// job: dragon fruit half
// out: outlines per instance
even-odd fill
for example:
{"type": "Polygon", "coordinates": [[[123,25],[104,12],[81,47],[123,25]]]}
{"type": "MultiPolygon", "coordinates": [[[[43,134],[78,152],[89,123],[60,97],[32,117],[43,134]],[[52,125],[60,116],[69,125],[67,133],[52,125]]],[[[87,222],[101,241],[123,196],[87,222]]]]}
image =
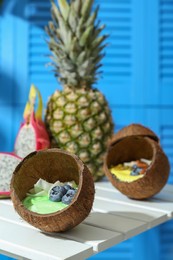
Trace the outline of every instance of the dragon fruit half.
{"type": "Polygon", "coordinates": [[[22,159],[14,154],[12,153],[0,153],[0,198],[10,197],[10,183],[13,172],[18,164],[19,164],[22,159]]]}
{"type": "Polygon", "coordinates": [[[21,125],[16,140],[14,147],[14,153],[20,157],[23,158],[29,154],[30,153],[36,150],[46,149],[50,147],[50,140],[43,121],[42,120],[42,113],[43,107],[42,98],[40,93],[38,89],[33,85],[32,84],[29,95],[29,100],[27,103],[25,108],[23,118],[24,116],[24,121],[21,125]],[[36,112],[34,110],[36,99],[38,96],[38,106],[36,112]]]}

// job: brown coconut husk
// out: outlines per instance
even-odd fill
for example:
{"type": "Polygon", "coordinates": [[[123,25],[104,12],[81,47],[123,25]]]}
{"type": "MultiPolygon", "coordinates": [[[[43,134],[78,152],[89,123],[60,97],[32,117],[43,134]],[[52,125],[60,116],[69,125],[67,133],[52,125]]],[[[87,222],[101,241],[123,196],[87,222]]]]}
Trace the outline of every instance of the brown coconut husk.
{"type": "Polygon", "coordinates": [[[139,136],[148,137],[158,142],[159,140],[158,136],[151,130],[149,128],[142,126],[144,125],[136,124],[132,124],[128,126],[123,128],[118,132],[114,135],[110,142],[110,145],[114,145],[117,141],[119,141],[128,136],[139,136]]]}
{"type": "Polygon", "coordinates": [[[94,184],[92,176],[88,169],[78,157],[67,152],[57,149],[49,149],[44,151],[34,152],[27,156],[17,167],[13,175],[11,183],[11,197],[15,209],[23,219],[32,225],[46,232],[62,232],[71,229],[83,221],[89,214],[93,205],[94,195],[94,184]],[[46,180],[47,182],[54,183],[58,180],[62,182],[75,181],[78,185],[78,190],[71,204],[66,208],[55,213],[47,214],[40,214],[30,211],[24,207],[22,201],[26,196],[26,194],[40,178],[46,180]]]}
{"type": "Polygon", "coordinates": [[[163,188],[167,181],[169,175],[170,167],[167,157],[161,148],[157,141],[154,140],[154,135],[152,135],[152,138],[146,137],[139,135],[134,136],[134,130],[132,136],[125,137],[123,132],[123,137],[118,133],[120,140],[115,137],[114,140],[118,140],[110,146],[107,153],[104,163],[104,169],[106,175],[113,185],[115,187],[121,192],[125,195],[131,198],[136,199],[144,199],[149,198],[159,192],[163,188]],[[139,160],[142,158],[144,158],[152,161],[151,164],[147,169],[143,177],[135,181],[129,183],[121,181],[114,175],[109,171],[110,167],[130,161],[139,160]]]}

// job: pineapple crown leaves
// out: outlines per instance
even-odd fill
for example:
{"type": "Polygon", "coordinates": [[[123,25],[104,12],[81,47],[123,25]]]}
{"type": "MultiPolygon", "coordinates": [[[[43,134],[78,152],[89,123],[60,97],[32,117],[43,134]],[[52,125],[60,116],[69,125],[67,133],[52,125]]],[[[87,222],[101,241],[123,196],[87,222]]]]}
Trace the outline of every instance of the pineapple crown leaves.
{"type": "Polygon", "coordinates": [[[54,0],[51,0],[51,8],[52,20],[48,24],[46,31],[49,36],[48,45],[53,54],[51,58],[53,62],[52,64],[55,68],[56,76],[59,77],[60,82],[64,85],[72,88],[91,87],[98,79],[100,72],[98,69],[102,66],[101,61],[104,56],[103,51],[106,46],[105,39],[109,36],[101,34],[105,26],[96,21],[98,16],[99,8],[98,6],[92,13],[92,8],[94,0],[71,0],[67,2],[67,0],[57,0],[58,4],[56,4],[54,0]]]}

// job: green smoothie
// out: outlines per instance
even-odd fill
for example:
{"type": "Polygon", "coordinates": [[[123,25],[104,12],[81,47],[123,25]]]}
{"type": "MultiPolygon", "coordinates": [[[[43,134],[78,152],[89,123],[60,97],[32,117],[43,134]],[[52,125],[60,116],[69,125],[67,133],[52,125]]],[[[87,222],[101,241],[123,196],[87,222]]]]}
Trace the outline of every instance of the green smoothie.
{"type": "Polygon", "coordinates": [[[24,206],[29,210],[40,214],[48,214],[56,212],[61,210],[69,206],[61,202],[54,202],[50,201],[48,196],[47,195],[43,196],[35,196],[37,197],[30,196],[28,195],[23,201],[24,206]]]}

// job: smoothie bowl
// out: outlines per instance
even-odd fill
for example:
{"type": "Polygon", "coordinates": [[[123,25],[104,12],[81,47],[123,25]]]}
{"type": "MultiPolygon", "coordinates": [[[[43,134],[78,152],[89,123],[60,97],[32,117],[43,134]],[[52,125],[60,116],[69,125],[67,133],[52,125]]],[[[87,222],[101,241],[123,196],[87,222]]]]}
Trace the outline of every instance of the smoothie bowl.
{"type": "Polygon", "coordinates": [[[28,155],[17,167],[14,172],[11,182],[11,198],[15,209],[22,218],[29,223],[39,229],[46,232],[62,232],[74,227],[83,221],[89,214],[91,210],[94,198],[94,184],[92,176],[88,169],[77,156],[61,150],[59,149],[49,149],[44,151],[34,152],[28,155]]]}
{"type": "Polygon", "coordinates": [[[166,155],[163,151],[159,143],[159,138],[149,129],[143,126],[137,124],[133,124],[121,130],[114,136],[110,145],[105,159],[104,164],[105,173],[113,185],[115,187],[121,192],[131,198],[136,199],[144,199],[149,198],[159,192],[163,188],[167,181],[169,174],[170,166],[166,155]]]}

